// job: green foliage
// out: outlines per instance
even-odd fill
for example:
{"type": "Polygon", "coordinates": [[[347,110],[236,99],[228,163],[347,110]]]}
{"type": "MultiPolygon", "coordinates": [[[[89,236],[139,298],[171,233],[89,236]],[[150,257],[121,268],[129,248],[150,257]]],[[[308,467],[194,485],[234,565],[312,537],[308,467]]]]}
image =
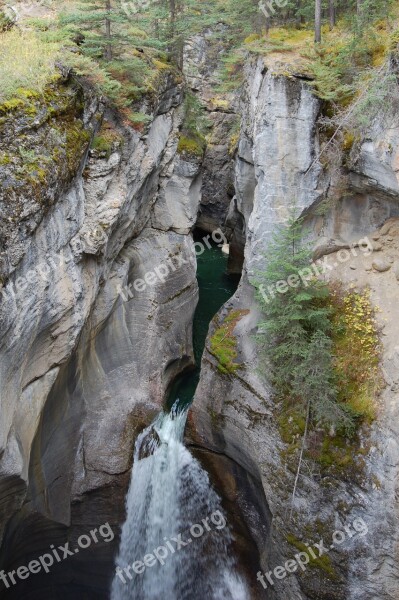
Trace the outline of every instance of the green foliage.
{"type": "Polygon", "coordinates": [[[233,91],[240,87],[244,81],[244,70],[245,54],[242,48],[234,48],[222,59],[222,67],[220,75],[221,83],[218,90],[222,93],[233,91]]]}
{"type": "MultiPolygon", "coordinates": [[[[28,88],[36,92],[42,93],[46,86],[51,80],[54,74],[54,65],[59,49],[58,45],[43,42],[35,32],[14,29],[0,34],[0,102],[11,101],[15,103],[20,101],[15,99],[20,88],[28,88]]],[[[11,110],[16,106],[10,106],[11,110]]]]}
{"type": "Polygon", "coordinates": [[[79,76],[88,78],[99,93],[102,93],[111,98],[117,98],[119,92],[122,87],[122,84],[111,76],[110,73],[97,62],[88,56],[76,53],[65,53],[63,57],[63,62],[65,66],[73,69],[75,73],[79,76]]]}
{"type": "Polygon", "coordinates": [[[339,384],[338,388],[340,401],[345,403],[353,417],[359,422],[372,423],[376,416],[376,409],[375,402],[376,394],[383,388],[383,380],[380,369],[380,346],[375,315],[370,299],[370,291],[367,289],[360,292],[353,289],[346,293],[336,286],[331,292],[330,301],[333,311],[333,336],[335,360],[335,368],[337,373],[339,384]],[[352,351],[356,347],[356,354],[352,351]]]}
{"type": "Polygon", "coordinates": [[[78,5],[76,11],[62,15],[61,22],[64,25],[68,25],[75,29],[77,34],[83,34],[82,41],[82,49],[85,54],[94,58],[100,59],[111,60],[116,55],[120,54],[124,46],[129,41],[122,28],[117,26],[127,24],[129,21],[128,16],[117,0],[80,0],[78,5]]]}
{"type": "MultiPolygon", "coordinates": [[[[62,62],[73,69],[78,75],[87,77],[98,90],[109,98],[124,116],[126,121],[140,130],[151,118],[136,111],[134,106],[144,94],[152,92],[152,78],[160,69],[160,62],[152,60],[158,56],[151,52],[138,51],[134,45],[151,44],[147,34],[138,27],[133,26],[128,13],[123,10],[123,6],[116,0],[81,0],[76,9],[62,14],[60,18],[60,28],[69,39],[79,43],[79,52],[65,42],[66,50],[62,62]]],[[[170,69],[170,65],[163,64],[163,69],[170,69]]]]}
{"type": "MultiPolygon", "coordinates": [[[[338,103],[345,106],[348,102],[362,91],[368,88],[368,80],[372,77],[373,69],[385,62],[392,48],[394,37],[388,20],[375,22],[367,20],[360,27],[357,18],[354,23],[347,29],[327,37],[317,48],[306,53],[310,60],[309,69],[314,79],[313,85],[320,98],[338,103]]],[[[380,106],[382,105],[384,94],[379,90],[378,95],[381,99],[380,106]]],[[[370,91],[370,103],[374,103],[372,96],[376,95],[370,91]]],[[[380,76],[376,82],[380,82],[380,76]]]]}
{"type": "Polygon", "coordinates": [[[206,143],[205,135],[209,126],[209,122],[204,108],[197,96],[190,92],[186,94],[184,106],[185,114],[179,139],[178,152],[192,156],[200,157],[204,154],[206,143]]]}
{"type": "Polygon", "coordinates": [[[14,23],[13,19],[11,18],[0,8],[0,33],[3,32],[10,30],[13,27],[14,23]]]}
{"type": "MultiPolygon", "coordinates": [[[[366,477],[364,456],[368,454],[369,446],[364,443],[364,435],[361,442],[359,432],[349,432],[350,436],[345,431],[331,432],[326,432],[319,428],[311,427],[308,432],[306,446],[303,459],[309,463],[316,464],[321,476],[330,476],[363,484],[366,477]]],[[[281,437],[286,447],[281,454],[289,469],[295,474],[297,469],[296,457],[301,448],[304,434],[306,421],[303,406],[299,404],[292,398],[285,398],[279,406],[278,426],[281,437]]]]}
{"type": "Polygon", "coordinates": [[[311,276],[311,251],[307,246],[302,244],[302,221],[291,217],[287,227],[283,227],[275,236],[264,259],[266,266],[252,282],[257,291],[256,296],[262,310],[263,320],[259,323],[257,340],[266,360],[266,371],[279,397],[291,396],[304,407],[310,402],[312,418],[318,423],[337,428],[352,426],[352,419],[345,406],[337,401],[337,383],[334,369],[331,334],[331,308],[325,304],[330,292],[326,284],[311,276]],[[285,294],[276,293],[279,282],[295,282],[295,286],[285,286],[285,294]],[[308,278],[304,277],[304,269],[309,269],[308,278]]]}
{"type": "Polygon", "coordinates": [[[331,580],[335,580],[340,579],[333,565],[330,557],[326,554],[321,556],[317,556],[317,550],[315,553],[317,558],[314,558],[309,552],[309,546],[291,534],[286,534],[286,538],[287,542],[300,552],[306,553],[309,557],[309,568],[314,568],[320,570],[331,580]]]}
{"type": "Polygon", "coordinates": [[[186,135],[196,134],[204,138],[210,125],[204,105],[199,100],[197,95],[188,91],[186,94],[184,104],[185,115],[182,130],[186,135]]]}
{"type": "Polygon", "coordinates": [[[195,157],[202,157],[204,153],[205,148],[204,141],[200,137],[196,136],[187,137],[181,134],[180,133],[177,153],[185,155],[195,157]]]}
{"type": "Polygon", "coordinates": [[[332,57],[323,55],[323,48],[320,48],[316,58],[311,64],[310,69],[314,80],[312,83],[318,96],[323,100],[339,102],[344,102],[348,99],[352,98],[354,93],[354,87],[349,83],[345,83],[344,71],[347,69],[348,63],[335,56],[332,57]]]}
{"type": "Polygon", "coordinates": [[[363,78],[363,85],[366,90],[366,92],[357,102],[351,113],[351,118],[346,120],[357,139],[361,139],[369,128],[370,125],[378,116],[381,123],[385,123],[386,127],[390,126],[395,118],[394,116],[399,108],[399,96],[397,82],[397,76],[389,71],[387,67],[384,73],[375,75],[370,79],[363,78]]]}
{"type": "Polygon", "coordinates": [[[93,138],[91,146],[92,150],[104,155],[109,158],[112,152],[118,148],[122,143],[123,139],[119,133],[107,122],[104,122],[98,134],[93,138]]]}
{"type": "Polygon", "coordinates": [[[217,328],[210,340],[210,352],[218,361],[218,370],[224,374],[234,374],[240,368],[240,364],[235,362],[238,356],[237,347],[237,341],[233,333],[236,326],[240,319],[246,314],[248,314],[248,310],[236,310],[230,312],[225,318],[221,325],[217,328]]]}
{"type": "Polygon", "coordinates": [[[151,121],[151,117],[145,113],[137,112],[132,111],[129,115],[130,121],[131,119],[132,124],[137,125],[144,125],[150,122],[151,121]]]}
{"type": "Polygon", "coordinates": [[[368,446],[360,442],[360,433],[376,419],[376,397],[383,387],[380,363],[380,346],[374,310],[371,303],[369,290],[359,291],[352,289],[345,291],[338,285],[328,285],[310,276],[311,270],[304,276],[303,270],[309,267],[311,255],[308,247],[302,243],[303,224],[292,217],[287,227],[277,233],[265,258],[266,266],[253,282],[263,318],[259,326],[257,340],[265,362],[262,368],[274,386],[279,404],[278,424],[281,438],[288,445],[282,453],[291,469],[292,458],[302,451],[301,460],[309,460],[318,466],[321,474],[356,481],[362,486],[366,477],[364,456],[369,452],[368,446]],[[279,285],[291,281],[293,287],[279,285]],[[309,423],[306,415],[309,406],[310,410],[309,423]],[[286,293],[277,293],[278,289],[286,293]]]}
{"type": "Polygon", "coordinates": [[[241,128],[241,120],[238,116],[233,122],[230,131],[229,151],[229,155],[233,157],[237,151],[240,138],[241,128]]]}

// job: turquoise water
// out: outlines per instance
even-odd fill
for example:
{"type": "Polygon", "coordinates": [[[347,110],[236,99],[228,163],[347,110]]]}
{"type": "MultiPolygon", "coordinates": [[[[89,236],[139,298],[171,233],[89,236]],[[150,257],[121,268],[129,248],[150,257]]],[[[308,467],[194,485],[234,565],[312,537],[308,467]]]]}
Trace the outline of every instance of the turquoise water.
{"type": "MultiPolygon", "coordinates": [[[[193,335],[194,352],[196,363],[196,369],[179,376],[171,388],[168,398],[167,407],[171,407],[178,398],[183,405],[191,404],[199,380],[201,359],[210,322],[221,307],[236,291],[239,280],[237,276],[227,276],[227,255],[223,254],[221,248],[214,243],[210,249],[204,243],[205,250],[201,255],[197,254],[197,277],[199,288],[199,301],[194,318],[193,335]]],[[[194,240],[199,243],[207,234],[199,232],[194,235],[194,240]]]]}

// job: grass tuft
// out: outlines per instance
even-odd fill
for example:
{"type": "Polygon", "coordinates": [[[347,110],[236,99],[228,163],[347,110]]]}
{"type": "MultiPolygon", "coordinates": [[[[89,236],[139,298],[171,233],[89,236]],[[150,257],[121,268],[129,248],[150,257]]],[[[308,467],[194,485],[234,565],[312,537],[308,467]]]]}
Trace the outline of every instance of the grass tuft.
{"type": "Polygon", "coordinates": [[[21,89],[29,89],[33,93],[42,93],[54,75],[54,65],[59,49],[58,45],[46,43],[33,31],[21,31],[17,29],[4,32],[0,35],[0,102],[4,103],[15,97],[19,97],[21,89]]]}

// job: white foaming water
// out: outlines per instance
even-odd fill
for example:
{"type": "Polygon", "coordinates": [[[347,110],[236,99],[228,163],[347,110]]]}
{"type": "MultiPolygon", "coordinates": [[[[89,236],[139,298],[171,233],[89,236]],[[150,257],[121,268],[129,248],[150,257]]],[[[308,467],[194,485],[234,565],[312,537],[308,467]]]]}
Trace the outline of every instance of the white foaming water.
{"type": "Polygon", "coordinates": [[[221,506],[220,499],[212,488],[207,474],[182,443],[187,415],[187,411],[172,410],[171,414],[161,413],[155,420],[138,438],[136,443],[131,483],[127,497],[127,517],[122,529],[121,541],[116,566],[123,569],[137,561],[144,562],[144,557],[163,545],[164,550],[159,553],[164,564],[157,563],[139,574],[130,569],[131,580],[125,571],[121,573],[126,583],[116,574],[112,586],[111,600],[205,600],[248,600],[249,596],[243,581],[235,571],[231,548],[232,539],[221,506]],[[204,532],[197,528],[190,532],[190,526],[200,524],[204,532]],[[185,545],[179,548],[179,533],[185,545]],[[201,522],[208,518],[207,525],[201,522]]]}

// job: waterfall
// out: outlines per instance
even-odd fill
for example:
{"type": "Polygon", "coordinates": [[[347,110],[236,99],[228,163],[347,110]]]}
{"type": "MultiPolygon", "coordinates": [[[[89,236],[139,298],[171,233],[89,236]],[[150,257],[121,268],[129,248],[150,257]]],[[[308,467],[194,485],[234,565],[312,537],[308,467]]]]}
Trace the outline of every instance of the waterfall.
{"type": "Polygon", "coordinates": [[[179,410],[176,403],[170,414],[162,412],[138,438],[135,446],[134,461],[130,486],[127,498],[127,517],[122,529],[119,552],[116,562],[116,573],[112,586],[111,600],[158,600],[162,598],[169,600],[230,600],[248,600],[248,595],[244,582],[235,572],[235,563],[232,552],[232,538],[221,505],[220,499],[210,484],[208,475],[182,443],[188,410],[179,410]]]}

